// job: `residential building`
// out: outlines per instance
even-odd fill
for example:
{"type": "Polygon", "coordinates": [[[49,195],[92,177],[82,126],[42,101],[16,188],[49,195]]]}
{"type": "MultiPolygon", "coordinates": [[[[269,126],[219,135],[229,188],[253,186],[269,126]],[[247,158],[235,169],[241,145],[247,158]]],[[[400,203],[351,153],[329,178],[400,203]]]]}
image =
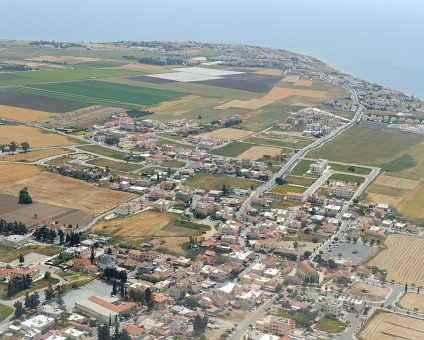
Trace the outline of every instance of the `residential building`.
{"type": "Polygon", "coordinates": [[[314,163],[311,164],[309,170],[310,173],[312,174],[321,176],[327,168],[328,166],[328,161],[324,159],[320,159],[314,163]]]}

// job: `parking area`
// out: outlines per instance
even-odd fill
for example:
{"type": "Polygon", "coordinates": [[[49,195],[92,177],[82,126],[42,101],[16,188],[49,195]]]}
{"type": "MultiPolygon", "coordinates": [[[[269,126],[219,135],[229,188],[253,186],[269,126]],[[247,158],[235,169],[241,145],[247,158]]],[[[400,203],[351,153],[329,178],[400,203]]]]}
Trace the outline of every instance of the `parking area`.
{"type": "Polygon", "coordinates": [[[64,301],[68,312],[71,312],[77,301],[88,298],[94,295],[99,296],[110,296],[112,290],[112,286],[103,281],[99,280],[93,280],[85,285],[77,289],[69,291],[68,293],[64,295],[64,301]]]}

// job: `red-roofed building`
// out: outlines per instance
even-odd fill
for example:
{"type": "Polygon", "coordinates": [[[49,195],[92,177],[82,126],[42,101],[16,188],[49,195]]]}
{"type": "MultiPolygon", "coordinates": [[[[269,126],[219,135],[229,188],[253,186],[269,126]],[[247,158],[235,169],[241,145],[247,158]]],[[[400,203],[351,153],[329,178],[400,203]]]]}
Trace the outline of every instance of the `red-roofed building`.
{"type": "Polygon", "coordinates": [[[300,262],[297,267],[296,270],[296,275],[302,279],[304,281],[311,283],[319,283],[319,275],[316,269],[312,267],[312,266],[305,262],[300,262]]]}

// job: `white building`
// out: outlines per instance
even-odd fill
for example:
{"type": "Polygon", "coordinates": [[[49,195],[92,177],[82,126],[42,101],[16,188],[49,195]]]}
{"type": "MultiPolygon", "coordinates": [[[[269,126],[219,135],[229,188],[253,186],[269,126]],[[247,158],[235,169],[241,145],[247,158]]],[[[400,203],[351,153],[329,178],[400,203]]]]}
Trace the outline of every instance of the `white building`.
{"type": "Polygon", "coordinates": [[[41,331],[45,329],[54,325],[56,321],[52,318],[44,315],[37,315],[34,317],[26,320],[21,323],[21,328],[26,331],[31,331],[29,330],[33,329],[41,331]]]}
{"type": "Polygon", "coordinates": [[[310,173],[312,174],[321,176],[327,168],[328,166],[328,161],[324,159],[320,159],[313,163],[311,164],[309,170],[310,173]]]}

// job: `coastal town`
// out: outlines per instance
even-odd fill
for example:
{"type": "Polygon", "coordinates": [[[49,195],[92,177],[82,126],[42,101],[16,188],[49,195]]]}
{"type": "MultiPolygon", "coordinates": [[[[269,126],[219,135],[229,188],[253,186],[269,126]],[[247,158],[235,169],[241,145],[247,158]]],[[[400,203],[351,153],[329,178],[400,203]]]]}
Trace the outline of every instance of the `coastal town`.
{"type": "MultiPolygon", "coordinates": [[[[356,129],[369,129],[371,134],[408,132],[415,138],[421,138],[424,124],[424,105],[419,99],[340,73],[329,72],[313,58],[270,49],[257,50],[244,46],[216,45],[213,58],[200,55],[185,59],[181,69],[138,76],[153,83],[215,81],[235,77],[252,77],[244,68],[266,68],[267,82],[271,68],[284,69],[277,81],[293,84],[292,94],[301,98],[321,96],[318,90],[298,90],[303,86],[334,86],[343,90],[343,97],[324,98],[300,107],[294,106],[263,126],[252,127],[249,114],[237,112],[244,107],[251,111],[278,104],[277,93],[282,87],[270,86],[266,95],[258,99],[222,100],[214,103],[212,119],[201,109],[189,117],[162,117],[158,106],[143,109],[112,107],[100,120],[78,125],[67,122],[66,113],[40,121],[26,121],[0,114],[2,129],[38,129],[40,137],[53,135],[51,145],[34,144],[29,133],[1,144],[0,165],[14,167],[15,174],[30,167],[43,170],[19,179],[20,191],[13,195],[7,179],[0,181],[0,202],[11,211],[0,210],[0,269],[1,313],[7,314],[0,323],[2,339],[221,339],[239,340],[368,339],[368,332],[375,332],[373,320],[386,317],[397,327],[403,323],[410,325],[408,337],[421,339],[424,320],[424,296],[419,292],[424,283],[421,269],[406,274],[400,267],[412,267],[409,258],[424,242],[421,220],[407,217],[392,191],[401,190],[406,195],[421,186],[419,179],[396,176],[393,163],[383,165],[346,159],[335,160],[331,153],[316,154],[320,149],[356,129]],[[63,187],[71,196],[85,185],[100,193],[95,197],[86,192],[78,196],[81,206],[54,202],[28,178],[42,176],[39,186],[63,187]],[[406,250],[392,263],[392,248],[406,250]],[[393,188],[379,196],[370,189],[393,188]],[[117,199],[113,204],[101,201],[101,197],[117,199]],[[11,204],[19,199],[19,209],[11,204]]],[[[121,43],[112,44],[121,48],[167,54],[157,63],[186,56],[186,49],[206,48],[196,43],[121,43]]],[[[91,106],[72,112],[85,115],[105,109],[91,106]]],[[[38,48],[50,49],[49,43],[38,48]]],[[[144,60],[151,67],[153,60],[144,60]]],[[[48,196],[55,195],[51,187],[48,196]]]]}

